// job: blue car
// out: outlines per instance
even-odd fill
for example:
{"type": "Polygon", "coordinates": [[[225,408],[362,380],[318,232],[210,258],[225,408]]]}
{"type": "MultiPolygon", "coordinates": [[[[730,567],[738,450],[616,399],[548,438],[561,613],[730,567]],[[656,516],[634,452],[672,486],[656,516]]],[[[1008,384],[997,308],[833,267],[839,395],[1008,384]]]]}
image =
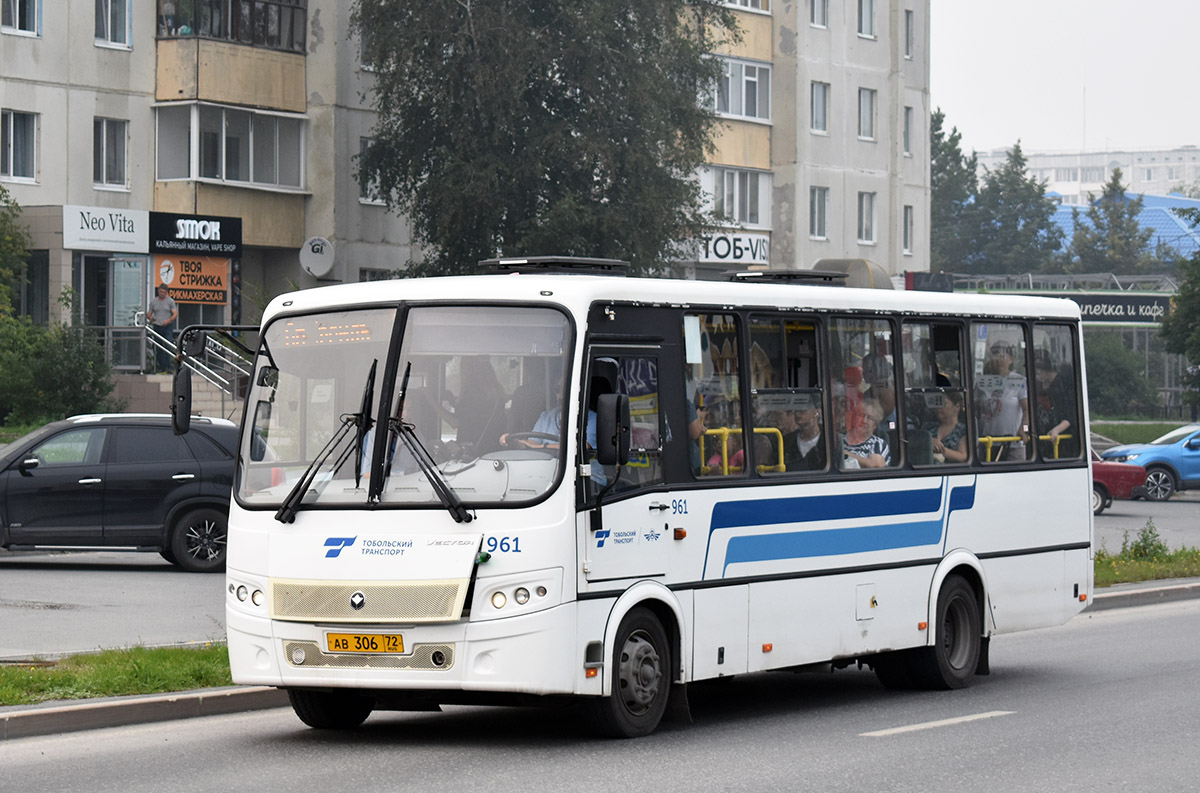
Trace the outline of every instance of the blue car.
{"type": "Polygon", "coordinates": [[[1200,487],[1200,424],[1189,424],[1174,430],[1149,443],[1114,446],[1104,451],[1101,456],[1104,460],[1133,463],[1147,468],[1146,498],[1156,501],[1166,501],[1174,492],[1200,487]]]}

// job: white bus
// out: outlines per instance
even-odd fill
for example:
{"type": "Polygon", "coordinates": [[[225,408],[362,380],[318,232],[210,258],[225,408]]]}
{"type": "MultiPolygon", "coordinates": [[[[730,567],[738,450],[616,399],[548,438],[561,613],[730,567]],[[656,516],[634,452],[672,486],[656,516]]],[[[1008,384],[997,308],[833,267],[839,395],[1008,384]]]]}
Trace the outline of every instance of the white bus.
{"type": "Polygon", "coordinates": [[[1064,623],[1088,604],[1092,590],[1092,516],[1079,310],[1069,300],[854,289],[761,276],[725,283],[620,277],[620,264],[599,260],[533,259],[496,263],[502,274],[338,285],[290,293],[274,299],[264,314],[246,409],[227,539],[227,632],[234,681],[286,688],[298,717],[315,728],[351,728],[377,710],[433,709],[448,703],[526,704],[581,699],[602,733],[636,737],[654,731],[670,704],[685,707],[689,682],[764,670],[869,665],[887,687],[958,688],[986,672],[992,635],[1064,623]]]}

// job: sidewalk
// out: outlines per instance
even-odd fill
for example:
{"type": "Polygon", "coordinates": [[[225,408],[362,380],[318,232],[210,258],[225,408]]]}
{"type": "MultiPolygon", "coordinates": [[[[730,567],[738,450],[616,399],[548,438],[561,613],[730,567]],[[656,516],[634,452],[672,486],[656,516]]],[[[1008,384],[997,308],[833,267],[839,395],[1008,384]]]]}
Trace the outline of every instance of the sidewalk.
{"type": "MultiPolygon", "coordinates": [[[[287,706],[288,698],[284,691],[268,687],[231,687],[157,695],[122,697],[64,702],[49,702],[33,706],[0,706],[0,740],[170,720],[283,707],[287,706]]],[[[1147,605],[1200,597],[1200,579],[1173,579],[1161,581],[1116,585],[1096,592],[1087,612],[1147,605]]]]}

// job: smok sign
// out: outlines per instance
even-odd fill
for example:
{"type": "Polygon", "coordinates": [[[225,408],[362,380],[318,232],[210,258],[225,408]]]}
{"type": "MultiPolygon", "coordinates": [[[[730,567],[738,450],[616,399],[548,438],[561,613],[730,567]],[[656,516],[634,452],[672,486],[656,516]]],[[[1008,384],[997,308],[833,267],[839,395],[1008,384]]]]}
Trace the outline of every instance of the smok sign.
{"type": "Polygon", "coordinates": [[[146,253],[148,243],[149,211],[65,205],[63,209],[62,224],[64,250],[92,250],[109,252],[146,253]]]}
{"type": "Polygon", "coordinates": [[[729,233],[716,233],[702,237],[699,261],[705,263],[758,264],[768,264],[769,236],[761,234],[739,233],[729,233]]]}
{"type": "Polygon", "coordinates": [[[227,258],[240,258],[242,241],[242,218],[230,217],[198,216],[150,212],[150,252],[179,255],[186,254],[227,258]]]}

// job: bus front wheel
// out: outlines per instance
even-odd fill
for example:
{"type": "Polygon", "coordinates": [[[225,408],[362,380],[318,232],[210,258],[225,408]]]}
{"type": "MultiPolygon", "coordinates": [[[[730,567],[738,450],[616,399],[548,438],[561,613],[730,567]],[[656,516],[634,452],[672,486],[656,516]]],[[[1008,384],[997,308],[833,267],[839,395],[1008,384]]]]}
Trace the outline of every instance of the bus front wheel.
{"type": "Polygon", "coordinates": [[[672,665],[669,641],[660,620],[647,608],[634,608],[623,618],[617,632],[611,664],[612,696],[597,698],[592,704],[592,721],[601,734],[611,737],[629,738],[647,735],[657,727],[665,711],[670,690],[672,665]]]}
{"type": "Polygon", "coordinates": [[[326,692],[292,689],[288,689],[289,700],[297,716],[307,725],[316,729],[342,730],[356,728],[363,723],[373,710],[374,704],[372,699],[348,691],[340,692],[326,692]]]}
{"type": "Polygon", "coordinates": [[[954,689],[966,687],[973,679],[979,662],[982,630],[980,609],[975,591],[965,579],[957,575],[950,575],[945,581],[939,593],[937,601],[935,640],[932,646],[918,648],[912,657],[912,671],[915,681],[920,687],[930,689],[954,689]]]}

